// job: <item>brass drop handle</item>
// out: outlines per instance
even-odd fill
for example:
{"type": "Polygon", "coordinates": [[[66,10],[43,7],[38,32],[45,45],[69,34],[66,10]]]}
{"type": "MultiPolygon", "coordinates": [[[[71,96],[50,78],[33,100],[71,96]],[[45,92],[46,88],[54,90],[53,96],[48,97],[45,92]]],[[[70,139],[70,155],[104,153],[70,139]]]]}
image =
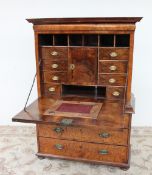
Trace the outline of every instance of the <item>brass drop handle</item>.
{"type": "Polygon", "coordinates": [[[108,68],[112,71],[118,70],[116,69],[118,68],[114,65],[113,65],[108,68]]]}
{"type": "Polygon", "coordinates": [[[65,130],[64,129],[60,127],[57,127],[53,129],[56,133],[61,133],[65,130]]]}
{"type": "Polygon", "coordinates": [[[51,87],[47,90],[49,90],[49,92],[55,92],[55,88],[53,87],[51,87]]]}
{"type": "Polygon", "coordinates": [[[51,54],[53,56],[57,56],[58,54],[58,52],[54,51],[52,51],[51,54]]]}
{"type": "Polygon", "coordinates": [[[111,52],[110,55],[112,57],[117,57],[119,55],[115,52],[111,52]]]}
{"type": "Polygon", "coordinates": [[[99,136],[102,138],[106,138],[110,137],[110,134],[106,132],[101,132],[103,133],[99,133],[99,136]]]}
{"type": "Polygon", "coordinates": [[[120,94],[120,92],[116,91],[115,91],[111,94],[114,96],[118,97],[120,94]]]}
{"type": "Polygon", "coordinates": [[[109,83],[113,84],[114,83],[117,81],[113,78],[110,78],[109,81],[109,83]]]}
{"type": "Polygon", "coordinates": [[[50,66],[54,69],[56,69],[58,66],[58,64],[53,64],[50,66]]]}
{"type": "Polygon", "coordinates": [[[103,150],[99,150],[99,154],[103,155],[107,155],[109,153],[108,150],[104,149],[103,150]]]}
{"type": "Polygon", "coordinates": [[[52,80],[56,81],[60,79],[59,78],[58,76],[54,76],[53,75],[52,80]]]}
{"type": "Polygon", "coordinates": [[[55,148],[59,150],[62,150],[64,148],[62,144],[55,144],[55,148]]]}
{"type": "Polygon", "coordinates": [[[73,70],[75,69],[75,65],[74,64],[70,64],[70,69],[73,70]]]}

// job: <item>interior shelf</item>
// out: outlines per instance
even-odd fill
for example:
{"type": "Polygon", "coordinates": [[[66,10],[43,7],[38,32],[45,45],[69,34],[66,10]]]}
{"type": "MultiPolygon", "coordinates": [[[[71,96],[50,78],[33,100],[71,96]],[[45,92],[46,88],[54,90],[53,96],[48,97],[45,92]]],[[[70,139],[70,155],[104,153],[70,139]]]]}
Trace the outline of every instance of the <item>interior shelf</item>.
{"type": "Polygon", "coordinates": [[[42,46],[78,46],[99,47],[129,47],[130,39],[130,35],[128,34],[82,34],[84,35],[80,34],[39,34],[39,45],[42,46]]]}
{"type": "Polygon", "coordinates": [[[90,86],[74,85],[68,85],[62,84],[62,96],[65,97],[74,97],[74,96],[87,98],[102,99],[106,98],[106,87],[98,86],[90,86]]]}

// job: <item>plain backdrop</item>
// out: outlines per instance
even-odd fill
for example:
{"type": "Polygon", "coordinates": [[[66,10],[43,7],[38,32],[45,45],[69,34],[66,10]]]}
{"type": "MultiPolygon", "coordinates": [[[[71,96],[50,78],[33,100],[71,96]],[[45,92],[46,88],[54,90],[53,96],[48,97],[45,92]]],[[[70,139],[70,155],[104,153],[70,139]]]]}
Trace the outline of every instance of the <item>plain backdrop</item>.
{"type": "MultiPolygon", "coordinates": [[[[135,36],[134,59],[133,74],[132,91],[135,95],[136,99],[136,112],[133,116],[133,126],[152,126],[152,1],[150,0],[77,0],[74,1],[70,0],[0,0],[0,124],[3,125],[17,124],[11,122],[11,118],[23,108],[30,88],[35,71],[34,37],[33,32],[32,25],[28,23],[25,19],[30,18],[57,17],[120,17],[129,16],[133,17],[138,16],[144,17],[140,23],[137,23],[135,36]]],[[[29,103],[37,98],[36,86],[35,84],[29,103]]]]}

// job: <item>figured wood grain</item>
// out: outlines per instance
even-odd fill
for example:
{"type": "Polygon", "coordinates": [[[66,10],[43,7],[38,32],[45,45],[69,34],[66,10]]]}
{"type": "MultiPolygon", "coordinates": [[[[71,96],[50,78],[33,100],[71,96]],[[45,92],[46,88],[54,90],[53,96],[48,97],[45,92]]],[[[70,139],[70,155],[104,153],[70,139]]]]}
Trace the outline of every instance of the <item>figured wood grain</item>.
{"type": "MultiPolygon", "coordinates": [[[[73,121],[72,126],[94,126],[98,128],[98,127],[115,128],[127,128],[129,127],[130,115],[132,114],[124,114],[123,111],[123,102],[119,101],[103,101],[103,104],[102,109],[99,114],[98,119],[97,121],[86,119],[76,119],[75,117],[74,123],[73,121]]],[[[14,121],[32,123],[36,123],[55,124],[60,124],[63,117],[59,116],[55,117],[49,116],[50,115],[44,117],[42,114],[53,104],[54,104],[56,100],[54,99],[53,98],[53,93],[50,99],[45,97],[37,99],[37,100],[27,107],[27,112],[24,111],[24,110],[11,119],[14,121]]],[[[94,101],[91,99],[85,99],[74,97],[76,98],[66,98],[66,100],[70,100],[79,101],[79,100],[84,101],[94,101]]],[[[56,97],[55,95],[54,98],[56,97]]]]}
{"type": "Polygon", "coordinates": [[[50,71],[57,72],[55,71],[67,72],[68,70],[68,64],[67,60],[61,60],[47,59],[43,59],[42,62],[41,70],[46,71],[50,71]],[[58,66],[55,68],[53,68],[54,63],[56,65],[58,66]]]}
{"type": "Polygon", "coordinates": [[[83,142],[79,142],[63,140],[54,139],[41,137],[39,138],[40,144],[40,153],[49,154],[59,155],[68,156],[79,158],[83,158],[93,160],[103,161],[116,162],[123,163],[127,163],[128,159],[127,156],[128,148],[123,146],[108,145],[100,144],[87,143],[83,142]],[[102,150],[107,150],[108,152],[108,154],[104,155],[100,154],[99,151],[102,150]],[[58,150],[55,145],[57,144],[61,144],[63,147],[63,149],[59,150],[58,150]]]}
{"type": "Polygon", "coordinates": [[[127,68],[128,62],[126,61],[101,61],[100,59],[99,64],[99,73],[127,73],[127,68]],[[116,70],[111,70],[111,68],[110,70],[111,66],[115,66],[116,68],[116,70]]]}
{"type": "Polygon", "coordinates": [[[49,97],[55,99],[56,99],[60,98],[61,94],[61,89],[60,84],[54,83],[41,83],[41,86],[42,90],[41,88],[42,96],[45,97],[49,97]],[[50,90],[49,92],[49,88],[53,88],[56,90],[52,92],[50,90]]]}
{"type": "Polygon", "coordinates": [[[122,99],[123,101],[125,93],[125,88],[123,87],[117,87],[111,86],[110,88],[110,85],[107,89],[106,94],[107,94],[107,98],[110,99],[115,100],[113,99],[119,100],[117,99],[122,99]],[[114,92],[118,92],[120,94],[118,96],[114,96],[113,94],[114,92]]]}
{"type": "Polygon", "coordinates": [[[74,127],[68,126],[52,125],[42,124],[38,124],[38,130],[39,136],[43,137],[47,137],[61,139],[71,140],[76,141],[80,141],[96,143],[104,143],[109,144],[122,145],[127,146],[128,144],[128,131],[127,129],[123,129],[113,130],[100,128],[90,127],[74,127]],[[104,133],[108,133],[110,135],[106,138],[102,137],[103,136],[99,135],[104,133]],[[58,128],[61,129],[61,132],[57,132],[54,130],[58,128]]]}
{"type": "Polygon", "coordinates": [[[50,71],[44,71],[43,74],[44,79],[43,80],[44,83],[48,83],[52,82],[57,83],[66,83],[67,81],[67,72],[58,72],[52,71],[54,72],[50,71]],[[58,79],[53,79],[56,77],[58,79]]]}
{"type": "Polygon", "coordinates": [[[75,82],[75,84],[95,84],[96,82],[96,76],[97,58],[97,48],[83,47],[78,48],[72,47],[70,48],[69,49],[69,57],[71,64],[73,64],[75,67],[71,72],[70,82],[75,82]],[[83,78],[80,78],[81,77],[83,78]]]}
{"type": "Polygon", "coordinates": [[[59,47],[51,46],[53,47],[49,46],[51,47],[47,46],[44,46],[46,47],[41,47],[40,54],[41,52],[41,58],[44,59],[59,60],[57,61],[63,60],[67,60],[68,58],[68,48],[66,47],[59,47]],[[53,52],[57,52],[57,55],[52,55],[51,53],[53,52]]]}
{"type": "Polygon", "coordinates": [[[129,58],[129,49],[127,48],[100,48],[99,51],[99,60],[128,60],[129,58]],[[116,57],[112,57],[109,55],[113,52],[117,53],[117,56],[116,57]]]}
{"type": "Polygon", "coordinates": [[[124,74],[101,74],[97,75],[99,76],[99,83],[97,84],[102,85],[104,85],[107,86],[105,85],[109,86],[107,85],[112,86],[126,86],[126,75],[124,74]],[[114,83],[110,83],[109,81],[110,79],[114,79],[116,81],[114,83]]]}

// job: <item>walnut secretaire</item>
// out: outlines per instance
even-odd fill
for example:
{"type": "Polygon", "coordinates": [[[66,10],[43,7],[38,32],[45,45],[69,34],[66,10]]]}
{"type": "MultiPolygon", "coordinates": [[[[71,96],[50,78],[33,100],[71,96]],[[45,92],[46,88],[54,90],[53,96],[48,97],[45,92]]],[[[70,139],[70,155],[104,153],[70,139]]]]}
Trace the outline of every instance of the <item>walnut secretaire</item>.
{"type": "Polygon", "coordinates": [[[37,86],[39,98],[12,119],[14,121],[32,123],[36,123],[37,133],[38,153],[38,157],[50,157],[67,159],[78,160],[116,166],[127,169],[129,168],[130,150],[130,137],[131,119],[134,108],[133,104],[134,99],[131,93],[132,66],[133,60],[133,52],[135,23],[142,19],[139,17],[120,17],[116,18],[57,18],[35,19],[27,19],[28,22],[33,23],[35,36],[36,63],[37,71],[37,86]]]}

